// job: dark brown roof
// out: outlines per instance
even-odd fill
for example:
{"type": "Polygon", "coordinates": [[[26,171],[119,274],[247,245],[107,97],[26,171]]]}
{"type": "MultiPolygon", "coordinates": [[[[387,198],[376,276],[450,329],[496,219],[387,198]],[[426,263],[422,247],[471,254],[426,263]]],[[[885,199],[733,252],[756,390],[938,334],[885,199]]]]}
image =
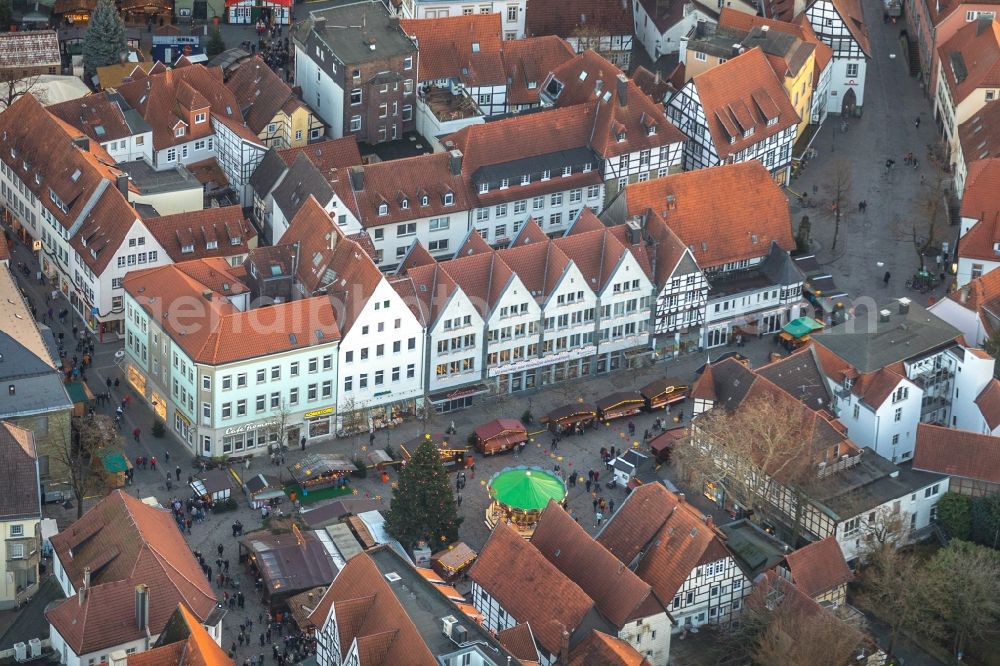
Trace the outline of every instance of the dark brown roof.
{"type": "Polygon", "coordinates": [[[561,646],[563,630],[573,634],[595,604],[582,589],[565,576],[536,549],[529,544],[508,525],[500,523],[494,529],[469,572],[469,576],[503,607],[519,623],[530,622],[536,642],[551,654],[558,654],[561,646]],[[517,563],[516,569],[517,575],[512,575],[512,563],[517,563]]]}
{"type": "Polygon", "coordinates": [[[573,0],[569,2],[558,2],[554,0],[532,0],[526,10],[525,29],[528,36],[557,35],[564,38],[571,38],[582,32],[597,31],[601,36],[629,35],[633,34],[631,2],[609,2],[605,0],[573,0]]]}
{"type": "Polygon", "coordinates": [[[95,94],[51,105],[46,107],[48,111],[68,124],[80,130],[93,140],[102,143],[130,137],[133,133],[126,120],[122,109],[109,94],[95,94]]]}
{"type": "Polygon", "coordinates": [[[14,69],[50,65],[58,67],[61,63],[59,43],[57,33],[53,30],[5,32],[0,36],[0,69],[14,69]]]}
{"type": "Polygon", "coordinates": [[[289,100],[294,98],[291,88],[257,55],[242,62],[230,76],[225,85],[235,98],[249,128],[255,133],[260,134],[289,100]]]}
{"type": "Polygon", "coordinates": [[[599,612],[620,630],[630,621],[665,612],[665,608],[655,596],[650,585],[644,582],[602,545],[593,539],[561,506],[550,500],[531,538],[531,544],[563,574],[579,586],[595,603],[599,612]]]}
{"type": "Polygon", "coordinates": [[[536,662],[540,661],[534,639],[529,624],[521,623],[503,630],[497,634],[497,638],[501,645],[520,661],[536,662]]]}
{"type": "Polygon", "coordinates": [[[32,432],[5,421],[0,421],[0,465],[4,470],[5,482],[0,485],[0,520],[4,521],[22,518],[41,518],[41,510],[36,451],[32,432]]]}
{"type": "Polygon", "coordinates": [[[539,92],[548,73],[576,55],[571,46],[563,38],[552,35],[512,40],[505,40],[502,45],[502,56],[508,81],[506,101],[508,105],[539,104],[539,92]]]}
{"type": "Polygon", "coordinates": [[[177,527],[171,512],[152,507],[121,491],[114,491],[103,499],[70,527],[51,538],[51,544],[74,588],[79,591],[83,586],[84,568],[91,570],[91,589],[83,594],[83,604],[76,598],[68,599],[47,611],[47,619],[77,654],[85,654],[138,639],[142,635],[133,619],[135,586],[143,583],[150,587],[150,632],[159,633],[178,604],[183,602],[201,622],[205,621],[216,606],[215,594],[177,527]]]}
{"type": "Polygon", "coordinates": [[[623,503],[597,536],[596,540],[629,567],[643,549],[654,537],[666,519],[674,510],[678,503],[678,497],[665,488],[661,483],[645,484],[634,490],[623,503]]]}
{"type": "Polygon", "coordinates": [[[913,468],[958,477],[1000,484],[1000,438],[991,435],[953,429],[921,423],[918,427],[913,462],[913,468]]]}
{"type": "Polygon", "coordinates": [[[803,547],[786,555],[786,561],[795,585],[806,594],[814,598],[852,581],[853,575],[845,560],[839,544],[834,536],[831,536],[803,547]]]}
{"type": "Polygon", "coordinates": [[[419,68],[420,81],[432,81],[444,79],[456,79],[468,87],[506,85],[506,75],[501,57],[502,34],[500,13],[491,13],[420,19],[404,19],[400,21],[401,29],[416,40],[419,46],[420,59],[419,68]]]}

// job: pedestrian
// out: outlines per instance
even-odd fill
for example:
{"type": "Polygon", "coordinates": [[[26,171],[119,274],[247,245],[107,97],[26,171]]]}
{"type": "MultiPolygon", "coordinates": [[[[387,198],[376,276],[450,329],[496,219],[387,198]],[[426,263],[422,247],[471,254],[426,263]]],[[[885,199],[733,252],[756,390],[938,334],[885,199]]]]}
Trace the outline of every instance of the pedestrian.
{"type": "Polygon", "coordinates": [[[591,479],[588,479],[585,484],[586,489],[587,493],[591,492],[592,483],[593,483],[591,479]]]}
{"type": "Polygon", "coordinates": [[[888,286],[891,276],[890,272],[886,271],[883,278],[883,281],[886,286],[888,286]]]}
{"type": "Polygon", "coordinates": [[[155,455],[150,458],[150,468],[153,472],[154,471],[156,470],[156,466],[157,462],[155,455]]]}
{"type": "Polygon", "coordinates": [[[603,514],[599,511],[598,510],[595,514],[596,523],[595,527],[600,527],[602,523],[603,518],[603,514]]]}
{"type": "Polygon", "coordinates": [[[115,378],[113,385],[116,391],[118,389],[120,385],[120,381],[119,378],[115,378]]]}
{"type": "Polygon", "coordinates": [[[140,443],[141,434],[141,430],[139,427],[135,427],[133,431],[133,436],[136,443],[140,443]]]}
{"type": "Polygon", "coordinates": [[[610,499],[608,503],[609,513],[613,514],[614,510],[614,503],[615,505],[614,498],[610,499]]]}
{"type": "Polygon", "coordinates": [[[178,482],[179,482],[181,475],[182,471],[180,466],[178,465],[175,470],[176,480],[178,482]]]}
{"type": "Polygon", "coordinates": [[[224,545],[220,543],[217,546],[217,552],[220,558],[223,555],[224,551],[224,545]]]}
{"type": "Polygon", "coordinates": [[[306,437],[302,436],[300,440],[300,449],[305,452],[306,444],[306,437]]]}
{"type": "Polygon", "coordinates": [[[914,123],[915,128],[919,128],[921,120],[919,116],[915,118],[914,123]]]}
{"type": "Polygon", "coordinates": [[[598,508],[599,501],[597,497],[594,497],[592,501],[593,510],[596,512],[598,508]]]}
{"type": "Polygon", "coordinates": [[[456,498],[457,506],[460,507],[461,507],[462,501],[462,497],[461,493],[459,493],[456,498]]]}

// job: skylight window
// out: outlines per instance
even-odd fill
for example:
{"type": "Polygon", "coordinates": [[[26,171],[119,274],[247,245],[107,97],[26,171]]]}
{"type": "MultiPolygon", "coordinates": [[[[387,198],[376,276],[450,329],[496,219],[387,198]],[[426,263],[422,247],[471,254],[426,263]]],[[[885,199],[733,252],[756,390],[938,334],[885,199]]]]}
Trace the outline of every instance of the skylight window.
{"type": "Polygon", "coordinates": [[[83,173],[78,169],[76,169],[73,173],[71,177],[72,182],[77,182],[83,173]]]}

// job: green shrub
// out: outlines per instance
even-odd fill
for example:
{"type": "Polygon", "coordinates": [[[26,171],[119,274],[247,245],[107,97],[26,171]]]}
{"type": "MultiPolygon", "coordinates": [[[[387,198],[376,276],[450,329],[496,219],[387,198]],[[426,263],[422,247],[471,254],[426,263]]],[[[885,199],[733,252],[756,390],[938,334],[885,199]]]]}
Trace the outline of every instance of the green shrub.
{"type": "Polygon", "coordinates": [[[166,428],[165,424],[163,420],[155,417],[152,427],[151,431],[153,436],[157,438],[163,438],[166,433],[166,428]]]}

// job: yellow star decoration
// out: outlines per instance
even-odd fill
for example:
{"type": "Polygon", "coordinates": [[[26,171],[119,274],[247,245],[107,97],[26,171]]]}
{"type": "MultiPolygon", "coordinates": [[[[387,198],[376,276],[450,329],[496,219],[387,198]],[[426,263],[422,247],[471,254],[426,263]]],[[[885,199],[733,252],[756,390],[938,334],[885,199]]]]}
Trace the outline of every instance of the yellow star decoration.
{"type": "Polygon", "coordinates": [[[380,501],[383,499],[382,495],[376,495],[375,498],[376,500],[380,501]]]}
{"type": "Polygon", "coordinates": [[[562,456],[558,456],[556,459],[561,462],[563,461],[563,457],[562,456]]]}
{"type": "Polygon", "coordinates": [[[352,494],[356,495],[360,493],[359,492],[358,488],[352,488],[352,494]]]}
{"type": "Polygon", "coordinates": [[[485,480],[480,480],[480,482],[481,486],[485,486],[486,484],[485,480]]]}
{"type": "Polygon", "coordinates": [[[361,447],[362,452],[363,451],[367,451],[367,446],[363,445],[361,447]]]}
{"type": "Polygon", "coordinates": [[[395,481],[394,480],[391,484],[391,488],[393,489],[397,489],[398,487],[398,483],[395,481]]]}

